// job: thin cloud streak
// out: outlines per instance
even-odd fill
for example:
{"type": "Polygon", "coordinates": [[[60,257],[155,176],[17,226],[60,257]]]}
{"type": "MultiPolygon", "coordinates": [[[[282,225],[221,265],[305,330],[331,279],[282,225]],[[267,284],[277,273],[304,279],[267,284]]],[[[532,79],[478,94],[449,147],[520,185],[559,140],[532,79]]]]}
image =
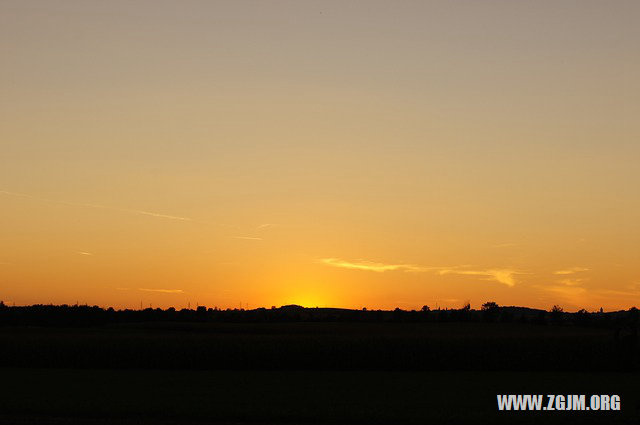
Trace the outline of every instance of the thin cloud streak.
{"type": "Polygon", "coordinates": [[[184,293],[184,290],[180,289],[171,289],[149,288],[135,288],[121,287],[117,287],[116,290],[123,291],[130,291],[134,290],[146,292],[168,293],[184,293]]]}
{"type": "Polygon", "coordinates": [[[262,241],[264,239],[257,237],[239,236],[235,236],[232,238],[238,239],[245,240],[262,241]]]}
{"type": "Polygon", "coordinates": [[[21,197],[34,198],[33,196],[21,193],[11,192],[3,190],[0,190],[0,194],[5,194],[5,195],[21,197]]]}
{"type": "Polygon", "coordinates": [[[135,214],[180,221],[193,221],[192,218],[169,215],[149,211],[123,208],[112,207],[96,204],[76,203],[37,197],[28,194],[12,192],[3,190],[0,190],[0,194],[18,197],[28,198],[45,202],[78,207],[90,208],[124,212],[135,214]]]}
{"type": "Polygon", "coordinates": [[[600,289],[595,292],[605,295],[611,295],[629,297],[629,296],[634,297],[640,297],[640,283],[633,283],[629,285],[620,290],[604,289],[600,289]]]}
{"type": "Polygon", "coordinates": [[[599,299],[606,302],[606,299],[621,299],[626,301],[640,297],[640,285],[636,283],[629,284],[620,289],[613,289],[583,286],[584,279],[568,279],[566,280],[560,280],[551,285],[535,285],[536,288],[549,293],[555,297],[564,297],[566,302],[578,305],[589,302],[589,299],[599,299]]]}
{"type": "Polygon", "coordinates": [[[376,272],[398,271],[411,272],[434,272],[441,276],[452,274],[484,277],[484,280],[494,281],[512,287],[516,284],[515,275],[524,274],[516,270],[506,268],[502,269],[472,270],[467,270],[464,268],[470,266],[440,267],[430,267],[408,264],[388,264],[362,260],[352,261],[348,261],[337,258],[325,258],[318,260],[321,263],[333,267],[376,272]]]}
{"type": "MultiPolygon", "coordinates": [[[[129,212],[137,214],[144,215],[161,218],[183,221],[192,221],[192,219],[190,218],[163,214],[146,211],[140,210],[118,209],[124,212],[129,212]]],[[[104,208],[108,209],[111,207],[98,206],[98,208],[104,208]]]]}
{"type": "MultiPolygon", "coordinates": [[[[576,303],[576,298],[588,293],[590,296],[609,297],[618,297],[627,298],[640,296],[640,284],[636,283],[629,284],[621,289],[595,288],[585,288],[583,285],[588,279],[576,278],[569,278],[555,281],[553,285],[535,285],[536,288],[557,295],[566,297],[568,301],[576,303]]],[[[582,299],[577,300],[582,302],[582,299]]]]}
{"type": "Polygon", "coordinates": [[[180,289],[163,289],[145,288],[136,288],[140,291],[149,292],[168,293],[184,293],[184,290],[180,289]]]}
{"type": "Polygon", "coordinates": [[[514,276],[518,274],[524,274],[520,272],[512,269],[498,269],[476,270],[462,270],[457,268],[455,269],[445,269],[438,271],[438,274],[443,275],[451,274],[475,276],[483,276],[485,280],[494,281],[512,287],[516,284],[514,276]]]}
{"type": "Polygon", "coordinates": [[[555,282],[559,283],[561,285],[569,287],[573,287],[582,285],[582,284],[585,280],[586,279],[578,278],[568,278],[564,279],[560,279],[555,282]]]}
{"type": "Polygon", "coordinates": [[[563,296],[567,297],[571,299],[586,293],[586,289],[580,286],[551,285],[553,286],[548,286],[544,288],[546,291],[563,296]]]}
{"type": "Polygon", "coordinates": [[[493,245],[494,248],[506,248],[519,246],[515,243],[503,243],[499,244],[493,245]]]}
{"type": "Polygon", "coordinates": [[[590,270],[589,268],[577,267],[574,267],[570,268],[556,271],[552,274],[559,275],[569,275],[577,273],[589,271],[590,270]]]}
{"type": "Polygon", "coordinates": [[[326,258],[318,260],[318,261],[323,264],[334,267],[377,272],[394,271],[400,270],[405,271],[414,271],[412,272],[433,270],[436,268],[426,268],[414,265],[406,264],[386,264],[362,260],[352,261],[347,261],[336,258],[326,258]]]}
{"type": "Polygon", "coordinates": [[[265,223],[258,226],[257,225],[257,229],[263,229],[267,228],[279,226],[277,224],[269,223],[265,223]]]}
{"type": "Polygon", "coordinates": [[[86,207],[89,208],[102,209],[129,213],[173,220],[184,221],[193,221],[191,218],[169,215],[153,212],[141,210],[119,208],[106,206],[97,204],[92,204],[72,203],[61,201],[50,201],[72,206],[86,207]]]}

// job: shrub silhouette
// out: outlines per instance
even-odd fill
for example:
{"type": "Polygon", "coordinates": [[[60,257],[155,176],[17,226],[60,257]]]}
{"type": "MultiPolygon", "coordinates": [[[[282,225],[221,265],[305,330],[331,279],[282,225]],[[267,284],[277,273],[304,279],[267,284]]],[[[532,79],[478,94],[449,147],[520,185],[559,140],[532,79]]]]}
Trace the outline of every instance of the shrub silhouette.
{"type": "Polygon", "coordinates": [[[487,302],[483,304],[482,305],[481,309],[484,311],[496,309],[499,307],[497,303],[490,301],[492,302],[487,302]]]}
{"type": "Polygon", "coordinates": [[[481,309],[483,317],[483,320],[490,322],[495,321],[498,316],[499,312],[499,307],[497,303],[493,302],[486,302],[482,305],[481,309]]]}
{"type": "Polygon", "coordinates": [[[562,323],[563,319],[563,308],[557,305],[554,305],[550,311],[551,315],[551,321],[556,324],[558,324],[562,323]]]}

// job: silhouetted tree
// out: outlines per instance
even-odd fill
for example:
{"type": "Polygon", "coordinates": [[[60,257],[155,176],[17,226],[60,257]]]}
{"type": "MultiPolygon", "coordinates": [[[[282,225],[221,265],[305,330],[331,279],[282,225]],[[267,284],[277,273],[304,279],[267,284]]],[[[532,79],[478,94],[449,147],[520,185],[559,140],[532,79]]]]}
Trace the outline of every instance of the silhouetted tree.
{"type": "Polygon", "coordinates": [[[639,315],[640,316],[638,308],[634,307],[632,307],[629,309],[629,313],[630,321],[633,323],[637,323],[639,319],[639,315]]]}
{"type": "Polygon", "coordinates": [[[557,305],[554,305],[550,311],[551,315],[551,319],[553,323],[558,323],[562,322],[563,312],[563,308],[557,305]]]}
{"type": "Polygon", "coordinates": [[[481,309],[484,311],[495,309],[496,309],[499,307],[497,303],[493,302],[487,302],[483,304],[482,305],[481,309]]]}
{"type": "Polygon", "coordinates": [[[590,321],[591,318],[587,310],[583,308],[578,311],[575,316],[576,318],[576,323],[580,325],[584,326],[589,324],[591,320],[590,321]]]}
{"type": "Polygon", "coordinates": [[[481,306],[482,316],[485,321],[493,321],[497,318],[498,308],[499,308],[497,303],[493,302],[486,302],[481,306]]]}
{"type": "Polygon", "coordinates": [[[468,302],[461,308],[456,310],[452,310],[451,313],[450,318],[455,321],[465,321],[469,320],[471,316],[470,313],[470,303],[468,302]]]}

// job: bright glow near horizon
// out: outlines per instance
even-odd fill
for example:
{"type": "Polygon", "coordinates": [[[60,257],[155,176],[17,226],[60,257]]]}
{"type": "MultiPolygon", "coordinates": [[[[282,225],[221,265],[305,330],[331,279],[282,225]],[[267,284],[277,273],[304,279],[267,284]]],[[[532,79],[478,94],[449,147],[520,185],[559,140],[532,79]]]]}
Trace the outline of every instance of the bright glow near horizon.
{"type": "Polygon", "coordinates": [[[431,2],[271,1],[4,1],[0,5],[0,117],[0,299],[8,303],[84,303],[118,307],[207,305],[221,307],[286,305],[386,308],[459,307],[469,300],[474,308],[486,301],[543,308],[558,304],[567,309],[626,308],[640,304],[639,240],[640,146],[640,54],[640,4],[634,1],[588,2],[435,1],[431,2]]]}

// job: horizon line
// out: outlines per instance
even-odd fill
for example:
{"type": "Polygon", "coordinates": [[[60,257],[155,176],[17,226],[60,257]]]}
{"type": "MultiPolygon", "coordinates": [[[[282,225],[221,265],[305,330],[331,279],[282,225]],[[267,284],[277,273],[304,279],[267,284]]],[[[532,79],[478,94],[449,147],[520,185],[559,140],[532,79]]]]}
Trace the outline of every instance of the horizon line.
{"type": "MultiPolygon", "coordinates": [[[[52,303],[46,304],[39,303],[33,304],[15,305],[17,304],[9,305],[0,300],[0,308],[19,308],[42,307],[55,307],[76,308],[83,307],[98,308],[106,311],[112,309],[115,311],[137,311],[154,310],[169,311],[172,309],[175,311],[196,311],[200,307],[205,307],[207,311],[243,311],[274,310],[286,308],[295,308],[309,310],[323,309],[336,310],[347,310],[357,312],[392,312],[396,311],[411,312],[459,311],[464,310],[479,312],[484,311],[482,308],[466,308],[466,306],[457,308],[443,307],[430,308],[425,311],[421,309],[405,309],[398,307],[388,309],[380,308],[371,308],[367,307],[357,308],[322,306],[309,307],[296,304],[287,304],[276,307],[277,306],[266,307],[262,306],[253,308],[232,307],[220,308],[217,306],[209,307],[205,305],[197,305],[193,308],[189,306],[181,308],[171,306],[163,308],[150,306],[142,308],[115,308],[112,306],[105,307],[105,306],[75,303],[76,304],[56,304],[52,303]]],[[[602,308],[591,311],[583,308],[575,311],[566,311],[558,304],[554,304],[551,308],[547,309],[515,305],[495,305],[497,309],[513,308],[537,311],[551,312],[556,307],[560,307],[560,313],[573,314],[583,311],[590,314],[605,313],[612,313],[639,310],[635,305],[628,308],[622,308],[615,310],[605,310],[602,308]]]]}

